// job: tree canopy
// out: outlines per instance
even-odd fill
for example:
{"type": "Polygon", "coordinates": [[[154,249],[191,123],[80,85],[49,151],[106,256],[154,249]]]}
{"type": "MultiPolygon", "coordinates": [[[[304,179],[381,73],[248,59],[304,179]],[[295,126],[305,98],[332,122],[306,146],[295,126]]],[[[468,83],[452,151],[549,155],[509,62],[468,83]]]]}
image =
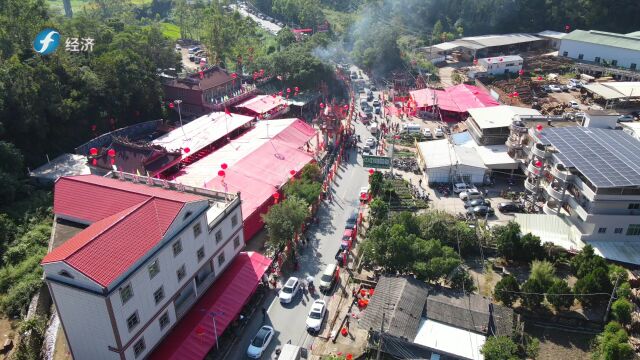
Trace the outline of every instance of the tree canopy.
{"type": "Polygon", "coordinates": [[[279,203],[272,206],[267,213],[262,215],[266,227],[269,235],[269,242],[277,249],[281,248],[294,238],[295,234],[300,230],[301,226],[308,215],[308,204],[302,199],[292,196],[279,203]]]}
{"type": "Polygon", "coordinates": [[[606,325],[604,330],[601,334],[597,336],[594,345],[592,356],[593,360],[629,360],[634,358],[634,350],[628,342],[628,336],[626,331],[618,322],[612,321],[606,325]]]}
{"type": "Polygon", "coordinates": [[[510,220],[509,224],[493,227],[493,236],[497,244],[498,253],[506,259],[514,261],[522,261],[527,262],[536,259],[542,259],[544,256],[544,249],[541,244],[540,238],[529,233],[522,235],[520,233],[520,225],[510,220]]]}
{"type": "Polygon", "coordinates": [[[486,339],[486,341],[482,347],[481,352],[486,360],[518,360],[518,347],[516,343],[510,338],[506,336],[491,336],[486,339]]]}

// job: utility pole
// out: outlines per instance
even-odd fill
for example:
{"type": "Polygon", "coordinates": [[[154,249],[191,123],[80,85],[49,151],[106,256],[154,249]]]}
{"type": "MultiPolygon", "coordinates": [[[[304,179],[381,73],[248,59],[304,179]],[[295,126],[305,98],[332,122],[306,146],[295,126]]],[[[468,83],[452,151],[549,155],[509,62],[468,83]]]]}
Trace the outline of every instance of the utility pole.
{"type": "Polygon", "coordinates": [[[604,315],[603,323],[605,324],[607,323],[609,314],[613,300],[615,293],[617,289],[620,277],[620,275],[618,275],[613,289],[609,299],[606,311],[604,315]]]}
{"type": "Polygon", "coordinates": [[[376,360],[380,360],[382,344],[383,338],[382,337],[384,330],[385,313],[383,311],[382,317],[381,328],[379,338],[378,348],[376,358],[376,360]]]}

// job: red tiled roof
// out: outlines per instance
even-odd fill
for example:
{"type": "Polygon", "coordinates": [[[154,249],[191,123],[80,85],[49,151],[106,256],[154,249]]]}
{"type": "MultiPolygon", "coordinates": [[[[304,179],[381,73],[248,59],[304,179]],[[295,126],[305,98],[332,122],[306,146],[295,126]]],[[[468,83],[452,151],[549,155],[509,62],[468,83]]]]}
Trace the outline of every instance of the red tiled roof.
{"type": "Polygon", "coordinates": [[[119,180],[91,175],[60,178],[56,183],[54,194],[54,213],[94,223],[51,252],[43,259],[42,264],[63,261],[106,288],[160,242],[169,227],[186,203],[204,200],[203,197],[119,180]]]}

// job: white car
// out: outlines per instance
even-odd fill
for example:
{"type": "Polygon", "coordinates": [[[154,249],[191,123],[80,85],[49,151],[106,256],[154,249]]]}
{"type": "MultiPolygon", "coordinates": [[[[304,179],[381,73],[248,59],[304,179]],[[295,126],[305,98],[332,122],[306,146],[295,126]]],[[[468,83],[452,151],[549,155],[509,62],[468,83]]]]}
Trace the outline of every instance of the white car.
{"type": "Polygon", "coordinates": [[[365,145],[369,147],[371,147],[375,146],[376,140],[373,138],[367,138],[365,142],[365,145]]]}
{"type": "Polygon", "coordinates": [[[469,190],[476,190],[474,186],[466,184],[467,183],[455,183],[453,187],[453,192],[457,194],[469,190]]]}
{"type": "Polygon", "coordinates": [[[562,88],[560,86],[556,85],[552,85],[554,84],[550,85],[549,84],[549,89],[554,92],[562,92],[562,88]]]}
{"type": "Polygon", "coordinates": [[[444,133],[442,129],[443,128],[438,127],[435,131],[435,136],[438,137],[444,137],[444,133]]]}
{"type": "Polygon", "coordinates": [[[571,108],[575,109],[579,109],[579,103],[577,101],[571,100],[573,101],[569,101],[569,104],[571,108]]]}
{"type": "Polygon", "coordinates": [[[306,320],[306,326],[308,331],[318,332],[321,328],[325,317],[326,311],[326,304],[324,300],[316,300],[312,305],[311,309],[306,320]]]}
{"type": "Polygon", "coordinates": [[[433,137],[433,134],[431,132],[429,128],[425,128],[421,130],[425,138],[430,139],[434,138],[433,137]]]}
{"type": "Polygon", "coordinates": [[[279,299],[281,303],[290,303],[300,290],[300,280],[296,277],[290,277],[282,288],[279,293],[279,299]]]}
{"type": "Polygon", "coordinates": [[[465,191],[464,191],[459,194],[460,199],[465,201],[470,200],[479,199],[483,197],[481,193],[477,190],[473,189],[465,191]]]}
{"type": "Polygon", "coordinates": [[[252,340],[247,350],[247,356],[254,359],[257,359],[261,357],[273,338],[274,336],[274,329],[269,326],[262,326],[252,340]]]}

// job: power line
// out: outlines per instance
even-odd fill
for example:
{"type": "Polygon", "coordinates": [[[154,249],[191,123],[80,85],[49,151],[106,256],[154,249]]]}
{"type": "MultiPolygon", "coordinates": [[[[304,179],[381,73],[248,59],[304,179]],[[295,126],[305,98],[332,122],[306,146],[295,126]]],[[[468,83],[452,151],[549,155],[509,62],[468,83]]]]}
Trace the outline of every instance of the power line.
{"type": "Polygon", "coordinates": [[[524,292],[518,291],[512,291],[504,289],[495,289],[494,291],[511,293],[528,295],[557,296],[599,296],[604,295],[608,296],[611,294],[607,293],[588,293],[584,294],[582,293],[578,294],[570,293],[550,294],[546,293],[524,292]]]}

